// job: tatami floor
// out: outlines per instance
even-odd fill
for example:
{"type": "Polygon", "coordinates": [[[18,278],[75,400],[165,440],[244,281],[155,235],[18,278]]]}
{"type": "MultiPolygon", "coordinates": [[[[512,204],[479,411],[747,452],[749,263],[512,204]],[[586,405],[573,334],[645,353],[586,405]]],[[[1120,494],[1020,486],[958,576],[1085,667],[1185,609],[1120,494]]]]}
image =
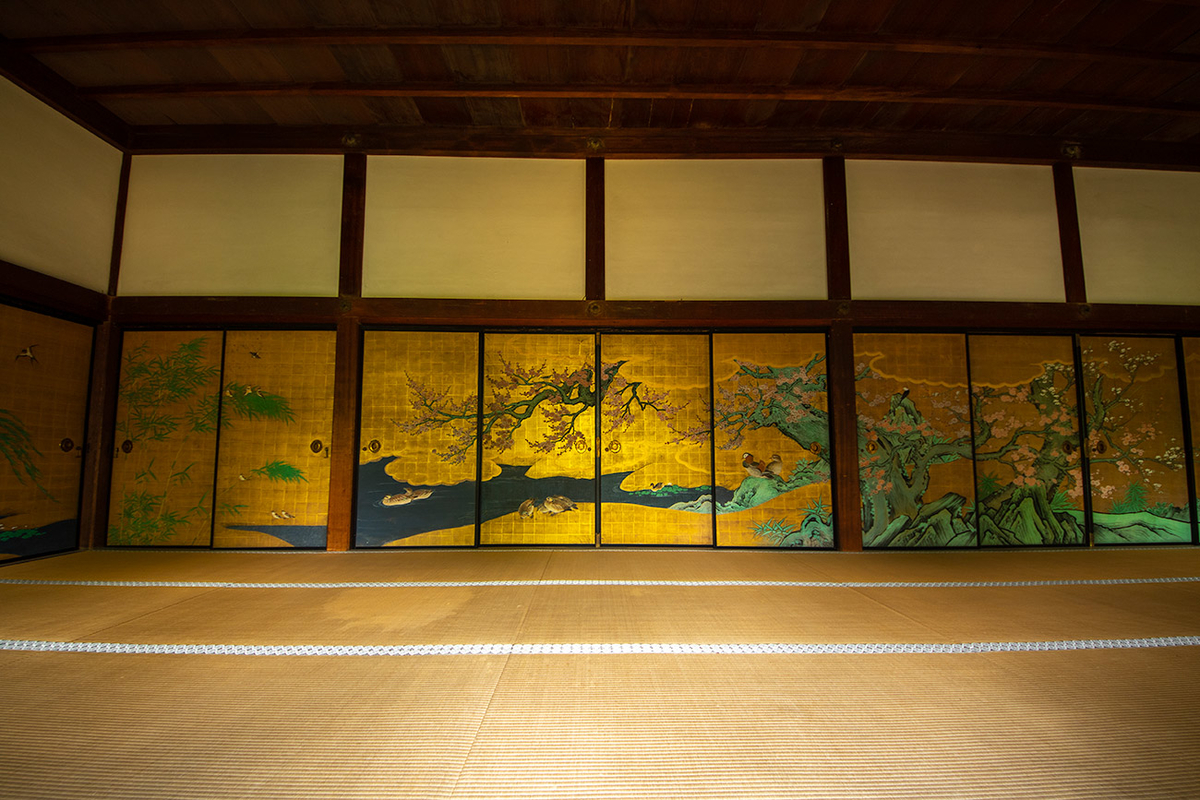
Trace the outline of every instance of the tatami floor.
{"type": "Polygon", "coordinates": [[[317,553],[92,551],[0,566],[0,798],[735,798],[1033,798],[1200,798],[1200,549],[1117,550],[852,553],[679,550],[503,550],[317,553]]]}

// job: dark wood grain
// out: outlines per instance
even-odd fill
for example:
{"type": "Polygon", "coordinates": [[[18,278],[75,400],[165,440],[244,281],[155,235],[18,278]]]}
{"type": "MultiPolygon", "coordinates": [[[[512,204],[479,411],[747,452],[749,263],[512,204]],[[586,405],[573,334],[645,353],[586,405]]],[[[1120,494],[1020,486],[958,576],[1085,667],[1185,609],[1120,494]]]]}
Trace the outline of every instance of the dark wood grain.
{"type": "Polygon", "coordinates": [[[48,275],[0,260],[0,299],[6,299],[20,305],[90,322],[99,322],[106,319],[108,312],[106,295],[48,275]]]}
{"type": "Polygon", "coordinates": [[[844,551],[859,551],[863,550],[862,535],[862,518],[858,454],[858,435],[854,367],[853,329],[847,322],[837,322],[831,327],[828,338],[828,369],[827,373],[831,432],[832,475],[835,531],[837,549],[844,551]]]}
{"type": "Polygon", "coordinates": [[[600,158],[590,158],[586,160],[585,215],[585,300],[604,300],[606,295],[605,248],[605,198],[604,161],[600,158]]]}
{"type": "Polygon", "coordinates": [[[339,319],[339,300],[334,298],[290,297],[206,297],[184,296],[118,296],[112,300],[111,319],[124,327],[193,327],[266,324],[277,325],[333,325],[339,319]]]}
{"type": "Polygon", "coordinates": [[[132,159],[128,153],[123,153],[118,185],[118,193],[114,221],[114,226],[107,293],[111,297],[116,295],[118,290],[120,269],[123,247],[125,223],[128,199],[129,185],[132,159]]]}
{"type": "Polygon", "coordinates": [[[327,549],[331,551],[344,551],[351,549],[354,514],[354,479],[357,471],[358,453],[357,419],[360,400],[360,353],[361,329],[357,319],[348,315],[339,321],[337,331],[332,433],[330,448],[330,476],[327,549]]]}
{"type": "MultiPolygon", "coordinates": [[[[551,129],[448,128],[432,126],[376,126],[353,130],[356,151],[377,154],[496,157],[593,158],[598,148],[604,158],[808,158],[835,155],[860,158],[889,158],[973,162],[1051,164],[1063,161],[1065,141],[1057,137],[951,133],[869,132],[848,130],[802,131],[766,128],[719,130],[676,130],[640,128],[555,130],[551,129]]],[[[182,125],[141,127],[132,134],[130,148],[134,154],[184,153],[344,153],[347,130],[341,126],[246,126],[182,125]]],[[[1079,138],[1077,165],[1200,170],[1200,148],[1182,143],[1115,141],[1079,138]]]]}
{"type": "Polygon", "coordinates": [[[849,250],[848,217],[845,162],[841,157],[826,157],[823,161],[823,182],[825,217],[825,232],[828,299],[833,300],[849,300],[851,296],[851,280],[849,250]]]}
{"type": "Polygon", "coordinates": [[[1085,277],[1077,207],[1072,168],[1069,163],[1055,163],[1053,167],[1053,175],[1060,243],[1063,265],[1065,300],[1071,303],[1086,303],[1085,277]]]}
{"type": "Polygon", "coordinates": [[[845,85],[829,86],[800,85],[776,86],[708,82],[640,84],[554,83],[538,84],[405,81],[400,83],[308,82],[247,83],[243,82],[200,83],[160,83],[90,87],[78,90],[84,96],[104,100],[140,98],[294,97],[465,98],[604,99],[705,100],[928,104],[976,107],[1034,108],[1056,110],[1118,112],[1125,115],[1158,114],[1181,118],[1200,118],[1200,104],[1136,96],[1090,95],[1073,92],[1041,94],[1024,91],[990,91],[845,85]]]}
{"type": "Polygon", "coordinates": [[[114,444],[114,431],[121,352],[121,330],[109,322],[103,322],[95,328],[90,380],[80,497],[79,547],[84,549],[100,547],[106,545],[114,444]]]}
{"type": "Polygon", "coordinates": [[[367,157],[360,153],[349,153],[344,158],[339,277],[339,295],[354,297],[361,296],[362,290],[363,256],[365,224],[367,157]]]}
{"type": "Polygon", "coordinates": [[[199,48],[267,47],[280,45],[359,46],[363,45],[406,46],[615,47],[690,49],[770,49],[774,50],[886,52],[1078,61],[1152,66],[1173,65],[1194,66],[1200,63],[1200,55],[1187,52],[1157,52],[1115,47],[1101,47],[1043,41],[923,37],[877,33],[678,29],[671,30],[496,28],[447,27],[443,28],[360,28],[342,27],[334,29],[259,29],[176,31],[31,37],[13,40],[11,45],[26,53],[199,48]]]}

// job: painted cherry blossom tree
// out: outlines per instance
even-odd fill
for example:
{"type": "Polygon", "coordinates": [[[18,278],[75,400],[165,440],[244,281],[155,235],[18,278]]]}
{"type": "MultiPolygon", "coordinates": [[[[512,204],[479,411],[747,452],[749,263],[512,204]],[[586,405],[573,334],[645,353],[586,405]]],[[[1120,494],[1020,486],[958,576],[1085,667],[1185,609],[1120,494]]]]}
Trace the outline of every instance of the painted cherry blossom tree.
{"type": "MultiPolygon", "coordinates": [[[[392,420],[399,429],[413,435],[441,428],[449,433],[449,447],[434,451],[444,462],[461,463],[473,452],[481,434],[484,446],[494,453],[503,453],[514,448],[518,431],[538,416],[535,438],[526,440],[537,453],[550,453],[589,448],[594,432],[580,427],[586,413],[600,405],[603,434],[613,437],[629,427],[640,414],[653,413],[670,426],[675,423],[685,405],[674,402],[668,391],[655,389],[620,374],[626,360],[603,364],[598,385],[591,365],[557,369],[547,365],[525,366],[500,358],[500,371],[488,377],[492,394],[480,410],[476,394],[455,401],[447,391],[436,391],[408,377],[413,415],[406,420],[392,420]]],[[[699,435],[690,424],[678,432],[680,441],[699,435]]]]}

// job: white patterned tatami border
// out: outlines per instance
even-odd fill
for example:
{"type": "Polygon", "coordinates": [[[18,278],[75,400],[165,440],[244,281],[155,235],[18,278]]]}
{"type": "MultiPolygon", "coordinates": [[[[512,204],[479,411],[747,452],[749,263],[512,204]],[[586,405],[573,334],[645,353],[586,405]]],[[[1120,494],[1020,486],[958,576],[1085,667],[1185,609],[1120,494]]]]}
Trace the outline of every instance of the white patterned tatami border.
{"type": "Polygon", "coordinates": [[[0,640],[0,650],[37,652],[123,654],[270,656],[371,656],[375,657],[454,656],[677,654],[684,655],[878,655],[901,654],[962,654],[1127,649],[1200,646],[1200,636],[1009,642],[928,643],[572,643],[397,645],[244,645],[222,644],[159,644],[18,640],[0,640]]]}

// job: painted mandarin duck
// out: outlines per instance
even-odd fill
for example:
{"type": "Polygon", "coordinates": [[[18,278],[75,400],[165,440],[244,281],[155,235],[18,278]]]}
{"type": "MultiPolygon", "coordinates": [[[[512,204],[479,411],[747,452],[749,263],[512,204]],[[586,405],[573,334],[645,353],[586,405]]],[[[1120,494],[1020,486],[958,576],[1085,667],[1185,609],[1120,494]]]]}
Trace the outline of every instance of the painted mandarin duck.
{"type": "Polygon", "coordinates": [[[762,478],[766,473],[766,467],[761,461],[755,460],[751,453],[747,452],[743,454],[742,465],[751,477],[762,478]]]}

